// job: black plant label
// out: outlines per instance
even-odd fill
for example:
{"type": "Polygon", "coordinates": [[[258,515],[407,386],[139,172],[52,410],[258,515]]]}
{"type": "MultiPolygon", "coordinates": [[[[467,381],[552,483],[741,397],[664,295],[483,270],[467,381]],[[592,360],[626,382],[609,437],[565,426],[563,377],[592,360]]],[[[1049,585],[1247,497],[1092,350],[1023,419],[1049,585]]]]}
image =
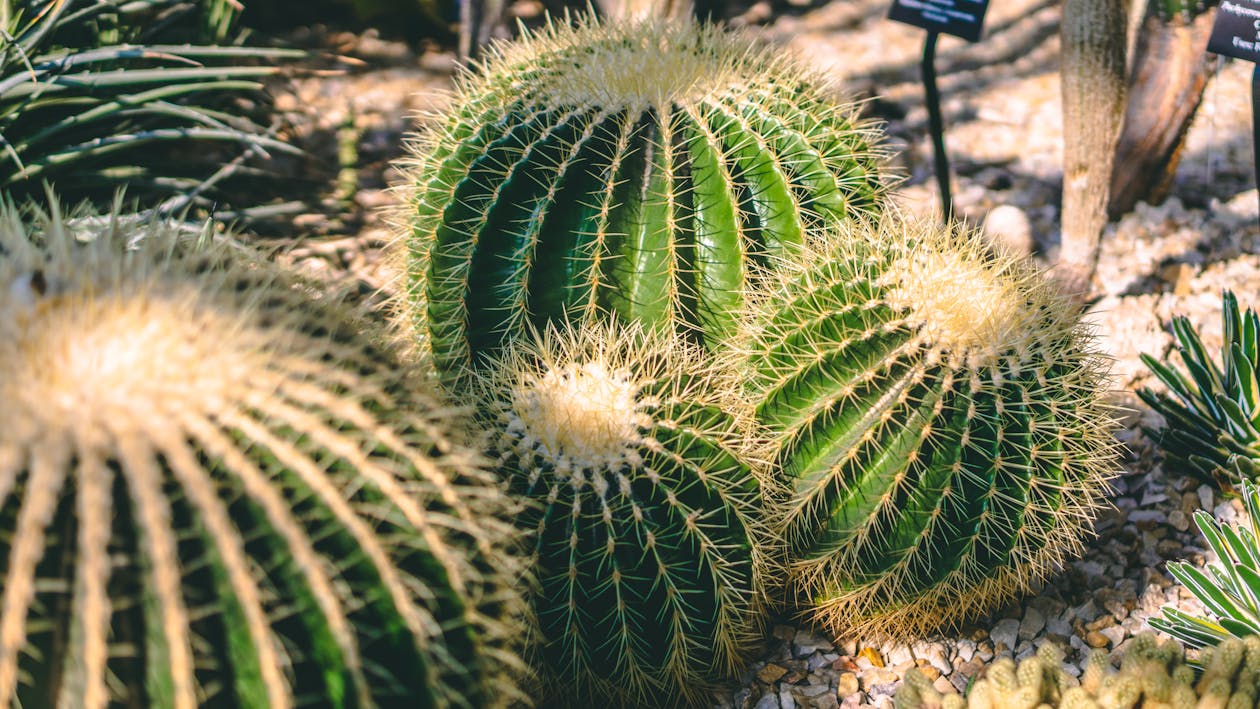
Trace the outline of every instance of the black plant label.
{"type": "Polygon", "coordinates": [[[1209,52],[1255,62],[1260,61],[1260,0],[1223,0],[1219,6],[1208,47],[1209,52]]]}
{"type": "Polygon", "coordinates": [[[988,0],[894,0],[888,17],[892,20],[923,28],[930,31],[958,36],[970,42],[977,42],[981,37],[983,26],[983,20],[988,4],[988,0]]]}

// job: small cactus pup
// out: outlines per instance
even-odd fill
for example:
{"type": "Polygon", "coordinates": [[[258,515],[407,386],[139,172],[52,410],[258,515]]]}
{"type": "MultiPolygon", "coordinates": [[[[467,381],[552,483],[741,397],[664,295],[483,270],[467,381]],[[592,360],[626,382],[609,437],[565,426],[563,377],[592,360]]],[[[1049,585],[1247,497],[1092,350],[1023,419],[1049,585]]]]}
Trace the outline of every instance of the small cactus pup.
{"type": "Polygon", "coordinates": [[[823,80],[792,60],[725,31],[684,22],[641,20],[603,26],[586,20],[574,28],[554,24],[515,43],[495,45],[478,73],[462,77],[450,111],[415,141],[407,205],[397,217],[406,260],[402,310],[448,382],[459,381],[509,337],[563,316],[576,319],[600,310],[682,331],[701,343],[733,331],[741,295],[750,274],[822,218],[874,212],[881,201],[880,154],[874,133],[856,120],[854,107],[833,100],[823,80]]]}
{"type": "Polygon", "coordinates": [[[540,632],[535,656],[552,702],[573,706],[705,706],[709,691],[740,670],[747,653],[760,641],[766,547],[761,528],[761,488],[742,450],[746,427],[722,409],[737,390],[734,380],[724,381],[703,352],[674,335],[605,319],[581,327],[549,328],[540,336],[512,341],[479,375],[477,388],[484,404],[497,466],[515,492],[535,502],[518,522],[534,535],[536,591],[533,601],[540,632]]]}
{"type": "Polygon", "coordinates": [[[1100,354],[1071,301],[1057,293],[1048,279],[1020,260],[991,253],[977,234],[889,216],[878,224],[839,224],[827,242],[808,246],[755,301],[743,364],[756,414],[777,449],[777,466],[794,492],[779,523],[786,540],[792,592],[799,610],[836,632],[906,636],[953,624],[991,609],[1050,573],[1061,560],[1078,552],[1116,461],[1111,417],[1103,399],[1108,361],[1100,354]]]}
{"type": "Polygon", "coordinates": [[[1226,290],[1222,304],[1223,336],[1219,364],[1210,356],[1190,321],[1182,315],[1173,318],[1172,329],[1177,342],[1177,352],[1185,367],[1186,375],[1143,353],[1142,360],[1168,389],[1167,393],[1145,389],[1139,390],[1139,396],[1166,420],[1165,430],[1149,432],[1163,450],[1169,468],[1189,472],[1204,480],[1231,488],[1242,481],[1260,479],[1260,374],[1260,315],[1250,307],[1243,313],[1234,294],[1226,290]]]}
{"type": "Polygon", "coordinates": [[[508,703],[519,695],[506,671],[524,664],[507,649],[525,609],[509,550],[518,543],[510,518],[516,509],[474,450],[443,430],[451,413],[427,396],[384,347],[374,346],[349,307],[312,296],[309,289],[235,247],[213,243],[193,248],[169,226],[137,226],[120,218],[65,220],[55,214],[27,223],[10,207],[0,213],[0,593],[0,702],[24,706],[369,706],[482,707],[508,703]]]}

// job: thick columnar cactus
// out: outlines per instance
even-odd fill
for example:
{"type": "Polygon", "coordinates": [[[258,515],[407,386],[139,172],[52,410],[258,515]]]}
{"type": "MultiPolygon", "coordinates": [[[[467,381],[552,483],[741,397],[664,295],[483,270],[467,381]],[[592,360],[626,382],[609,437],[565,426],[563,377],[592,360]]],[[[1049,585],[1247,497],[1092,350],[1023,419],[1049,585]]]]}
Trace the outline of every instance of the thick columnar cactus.
{"type": "Polygon", "coordinates": [[[1075,552],[1101,499],[1114,454],[1107,409],[1101,401],[1106,366],[1070,302],[1056,294],[1046,279],[1015,259],[989,255],[979,237],[924,223],[908,223],[889,217],[876,227],[854,223],[779,269],[779,283],[762,293],[754,310],[744,363],[757,415],[778,448],[777,461],[794,492],[782,523],[798,603],[830,628],[899,635],[957,621],[990,608],[1046,574],[1064,556],[1075,552]]]}
{"type": "Polygon", "coordinates": [[[610,26],[550,27],[515,44],[498,45],[479,73],[463,78],[448,118],[420,138],[410,168],[413,193],[399,219],[407,262],[403,317],[410,320],[448,378],[458,378],[509,335],[559,317],[613,311],[628,319],[667,325],[700,341],[732,331],[749,271],[801,239],[802,231],[822,217],[875,211],[881,191],[872,133],[855,122],[853,108],[833,102],[819,80],[791,61],[718,29],[648,21],[610,26]]]}
{"type": "Polygon", "coordinates": [[[520,564],[504,553],[516,537],[507,518],[514,508],[475,452],[442,431],[449,414],[413,385],[388,351],[369,343],[347,307],[312,299],[290,279],[225,247],[188,248],[167,228],[124,229],[118,221],[78,223],[93,241],[81,244],[66,221],[46,219],[33,236],[11,209],[0,215],[0,648],[0,702],[25,706],[370,706],[481,707],[501,703],[512,685],[503,672],[515,664],[502,643],[521,631],[510,623],[526,605],[512,594],[520,564]]]}
{"type": "Polygon", "coordinates": [[[760,639],[765,544],[759,530],[761,488],[741,451],[744,427],[722,410],[735,385],[721,380],[701,352],[672,335],[609,322],[561,332],[551,328],[541,339],[511,343],[485,370],[478,387],[486,407],[499,467],[516,492],[539,503],[519,520],[535,537],[537,591],[533,602],[541,633],[537,660],[558,702],[586,707],[609,700],[618,706],[670,706],[702,703],[706,692],[739,669],[747,650],[760,639]]]}

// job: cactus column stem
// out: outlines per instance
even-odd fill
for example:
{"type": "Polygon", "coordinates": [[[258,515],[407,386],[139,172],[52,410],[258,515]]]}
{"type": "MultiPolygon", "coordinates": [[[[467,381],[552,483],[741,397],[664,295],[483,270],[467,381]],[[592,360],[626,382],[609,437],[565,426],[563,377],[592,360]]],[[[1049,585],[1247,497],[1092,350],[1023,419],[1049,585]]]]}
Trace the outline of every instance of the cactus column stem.
{"type": "Polygon", "coordinates": [[[1126,25],[1130,0],[1065,0],[1061,28],[1062,58],[1062,91],[1064,126],[1064,177],[1059,265],[1061,278],[1070,285],[1088,291],[1096,268],[1102,230],[1105,226],[1112,168],[1123,119],[1127,89],[1126,62],[1126,25]]]}

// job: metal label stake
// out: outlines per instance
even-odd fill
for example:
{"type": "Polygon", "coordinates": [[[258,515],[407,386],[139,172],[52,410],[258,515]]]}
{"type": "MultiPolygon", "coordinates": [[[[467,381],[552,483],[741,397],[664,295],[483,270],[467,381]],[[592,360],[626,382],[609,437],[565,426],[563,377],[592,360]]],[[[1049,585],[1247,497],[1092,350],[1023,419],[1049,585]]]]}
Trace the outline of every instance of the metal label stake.
{"type": "Polygon", "coordinates": [[[941,33],[957,36],[971,42],[979,41],[983,31],[983,20],[989,0],[895,0],[889,12],[889,19],[928,30],[924,46],[921,71],[929,120],[929,128],[933,145],[935,174],[941,198],[944,218],[947,222],[952,220],[954,212],[952,199],[951,176],[944,135],[944,121],[940,100],[935,62],[937,40],[941,33]]]}

